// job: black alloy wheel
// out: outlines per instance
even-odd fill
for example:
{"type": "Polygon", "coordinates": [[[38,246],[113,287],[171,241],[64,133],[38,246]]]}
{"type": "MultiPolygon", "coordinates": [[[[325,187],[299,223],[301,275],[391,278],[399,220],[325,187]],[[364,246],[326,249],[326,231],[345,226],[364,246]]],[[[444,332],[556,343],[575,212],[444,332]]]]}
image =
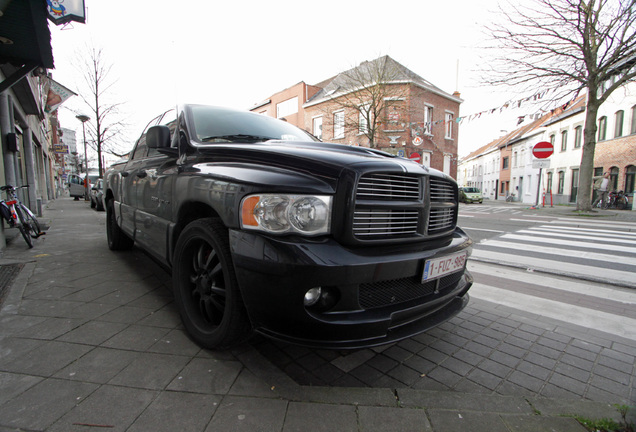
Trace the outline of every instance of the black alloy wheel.
{"type": "Polygon", "coordinates": [[[175,300],[184,325],[192,339],[202,347],[212,349],[225,348],[243,340],[249,333],[251,329],[237,283],[229,247],[227,230],[218,219],[207,218],[195,221],[189,224],[180,235],[175,250],[173,264],[173,285],[175,300]]]}

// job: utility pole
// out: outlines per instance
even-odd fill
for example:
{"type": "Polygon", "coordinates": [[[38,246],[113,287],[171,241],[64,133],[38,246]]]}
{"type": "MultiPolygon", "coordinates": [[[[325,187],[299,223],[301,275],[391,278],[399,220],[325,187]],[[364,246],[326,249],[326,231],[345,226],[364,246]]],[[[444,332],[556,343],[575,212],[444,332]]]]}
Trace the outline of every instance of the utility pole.
{"type": "Polygon", "coordinates": [[[77,115],[76,118],[82,122],[83,134],[84,147],[85,153],[85,178],[84,182],[85,194],[85,201],[88,201],[89,194],[88,189],[88,167],[87,150],[87,146],[85,132],[85,122],[91,119],[90,117],[85,115],[77,115]]]}

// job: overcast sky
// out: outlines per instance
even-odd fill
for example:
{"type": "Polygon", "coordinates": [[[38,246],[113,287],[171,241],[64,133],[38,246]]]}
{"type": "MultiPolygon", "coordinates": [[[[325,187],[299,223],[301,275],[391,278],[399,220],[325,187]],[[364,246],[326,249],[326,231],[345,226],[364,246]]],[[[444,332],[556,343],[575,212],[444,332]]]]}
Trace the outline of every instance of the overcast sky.
{"type": "MultiPolygon", "coordinates": [[[[50,24],[55,65],[52,78],[74,91],[78,88],[77,56],[90,44],[103,49],[106,62],[113,65],[111,75],[118,80],[113,88],[113,96],[124,103],[123,109],[130,124],[130,147],[134,142],[148,120],[177,103],[189,102],[228,106],[247,109],[274,93],[302,81],[314,84],[367,60],[388,55],[446,92],[459,91],[464,101],[460,109],[461,117],[499,106],[510,98],[502,89],[489,89],[477,84],[474,71],[478,66],[480,53],[475,47],[483,34],[482,26],[494,18],[490,11],[497,9],[497,0],[459,0],[452,2],[387,0],[302,2],[289,0],[220,2],[205,0],[166,1],[162,0],[86,0],[87,24],[74,23],[64,29],[50,24]]],[[[498,137],[501,130],[514,128],[511,118],[525,113],[518,112],[501,115],[490,114],[460,125],[459,155],[463,156],[498,137]]],[[[69,109],[86,112],[77,96],[59,110],[62,127],[81,131],[80,124],[69,109]]]]}

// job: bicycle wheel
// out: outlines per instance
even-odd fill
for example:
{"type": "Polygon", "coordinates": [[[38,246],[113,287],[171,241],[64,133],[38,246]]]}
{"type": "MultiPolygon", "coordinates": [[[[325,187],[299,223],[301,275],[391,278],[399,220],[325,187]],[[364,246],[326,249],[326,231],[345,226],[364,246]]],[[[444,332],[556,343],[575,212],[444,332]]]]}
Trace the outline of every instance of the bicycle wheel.
{"type": "Polygon", "coordinates": [[[39,237],[42,231],[39,223],[37,219],[33,213],[25,206],[21,204],[21,208],[24,217],[23,222],[29,225],[31,230],[31,237],[35,238],[39,237]]]}
{"type": "Polygon", "coordinates": [[[22,236],[27,244],[29,248],[33,248],[32,238],[30,233],[31,231],[31,226],[24,222],[24,217],[21,209],[19,206],[15,206],[15,211],[19,220],[17,226],[22,236]]]}

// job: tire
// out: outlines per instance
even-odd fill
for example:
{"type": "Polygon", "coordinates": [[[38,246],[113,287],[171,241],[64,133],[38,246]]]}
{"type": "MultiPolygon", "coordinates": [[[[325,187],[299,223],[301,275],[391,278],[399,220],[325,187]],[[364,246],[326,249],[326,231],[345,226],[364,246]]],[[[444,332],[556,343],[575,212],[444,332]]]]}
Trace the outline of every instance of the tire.
{"type": "Polygon", "coordinates": [[[242,341],[249,335],[251,328],[239,289],[229,248],[228,232],[224,225],[217,219],[208,218],[195,221],[189,224],[180,235],[175,248],[172,270],[174,297],[183,323],[191,338],[202,347],[210,349],[222,349],[242,341]]]}
{"type": "Polygon", "coordinates": [[[20,221],[17,226],[22,236],[27,244],[29,248],[33,248],[33,244],[32,239],[30,234],[31,228],[25,221],[22,210],[16,205],[15,210],[17,214],[19,221],[20,221]]]}
{"type": "Polygon", "coordinates": [[[119,250],[129,250],[134,246],[134,241],[123,232],[117,224],[114,209],[113,200],[109,200],[107,203],[106,226],[108,246],[110,250],[118,251],[119,250]]]}
{"type": "Polygon", "coordinates": [[[26,208],[22,206],[22,214],[24,218],[23,221],[30,226],[31,237],[37,238],[41,235],[42,231],[41,227],[36,217],[26,208]]]}
{"type": "Polygon", "coordinates": [[[625,200],[618,200],[616,203],[616,208],[620,210],[624,210],[627,206],[625,200]]]}

